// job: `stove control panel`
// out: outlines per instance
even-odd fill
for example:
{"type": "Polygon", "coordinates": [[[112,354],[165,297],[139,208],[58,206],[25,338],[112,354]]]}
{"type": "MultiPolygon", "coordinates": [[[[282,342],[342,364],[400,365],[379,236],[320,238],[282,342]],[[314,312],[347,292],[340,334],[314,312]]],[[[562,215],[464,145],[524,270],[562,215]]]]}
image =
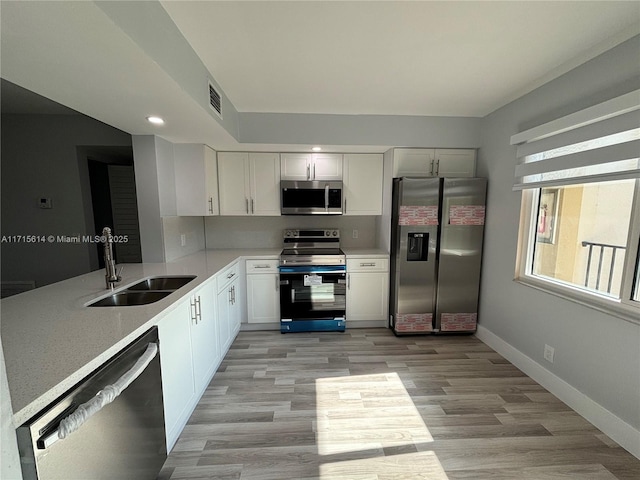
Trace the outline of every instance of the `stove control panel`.
{"type": "Polygon", "coordinates": [[[326,238],[339,239],[340,233],[338,229],[308,230],[290,229],[284,230],[284,239],[291,239],[295,238],[300,239],[308,239],[310,240],[320,238],[326,238]]]}

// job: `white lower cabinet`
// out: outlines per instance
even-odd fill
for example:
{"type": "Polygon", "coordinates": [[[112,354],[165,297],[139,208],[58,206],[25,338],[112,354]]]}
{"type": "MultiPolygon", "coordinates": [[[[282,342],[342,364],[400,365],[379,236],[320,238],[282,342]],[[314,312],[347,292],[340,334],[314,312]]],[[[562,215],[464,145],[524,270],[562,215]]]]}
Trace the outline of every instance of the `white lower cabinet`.
{"type": "Polygon", "coordinates": [[[222,355],[225,355],[239,331],[242,318],[242,310],[241,305],[242,299],[242,295],[239,278],[240,274],[239,262],[217,275],[217,311],[218,339],[222,355]]]}
{"type": "Polygon", "coordinates": [[[388,321],[389,292],[389,266],[387,258],[365,258],[351,259],[347,258],[347,265],[346,319],[348,327],[354,327],[354,322],[377,321],[388,321]]]}
{"type": "Polygon", "coordinates": [[[191,342],[190,315],[190,306],[189,301],[183,301],[172,311],[161,319],[158,326],[160,345],[160,355],[162,375],[162,385],[164,408],[167,451],[170,451],[187,422],[197,399],[196,395],[191,342]]]}
{"type": "Polygon", "coordinates": [[[279,325],[280,319],[280,299],[279,284],[278,259],[248,259],[246,262],[247,286],[247,322],[250,324],[268,324],[279,325]]]}
{"type": "Polygon", "coordinates": [[[192,295],[190,299],[191,337],[193,365],[196,392],[200,397],[210,382],[221,361],[221,352],[218,337],[215,289],[213,281],[209,281],[192,295]]]}
{"type": "Polygon", "coordinates": [[[211,278],[193,292],[187,300],[181,301],[177,307],[161,319],[158,324],[160,343],[160,350],[167,451],[172,449],[195,407],[216,371],[226,351],[221,349],[218,337],[215,290],[215,281],[211,278]]]}

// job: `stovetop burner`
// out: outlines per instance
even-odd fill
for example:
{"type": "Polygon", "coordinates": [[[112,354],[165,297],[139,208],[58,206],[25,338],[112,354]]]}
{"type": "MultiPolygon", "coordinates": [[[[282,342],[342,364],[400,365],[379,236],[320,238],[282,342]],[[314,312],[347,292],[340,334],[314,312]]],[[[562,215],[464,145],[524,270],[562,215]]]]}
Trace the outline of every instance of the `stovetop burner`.
{"type": "Polygon", "coordinates": [[[335,229],[310,230],[285,230],[283,244],[284,248],[280,257],[280,265],[346,265],[346,257],[344,253],[340,248],[340,237],[339,230],[335,229]]]}

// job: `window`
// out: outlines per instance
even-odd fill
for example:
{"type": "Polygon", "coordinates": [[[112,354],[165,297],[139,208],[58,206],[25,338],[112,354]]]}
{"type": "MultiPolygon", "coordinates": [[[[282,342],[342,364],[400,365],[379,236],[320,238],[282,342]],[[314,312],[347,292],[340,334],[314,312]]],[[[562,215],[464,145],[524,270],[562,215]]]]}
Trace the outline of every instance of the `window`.
{"type": "Polygon", "coordinates": [[[521,190],[523,202],[518,264],[516,276],[519,281],[640,323],[640,91],[636,91],[513,136],[510,143],[517,145],[518,161],[515,171],[514,190],[521,190]]]}

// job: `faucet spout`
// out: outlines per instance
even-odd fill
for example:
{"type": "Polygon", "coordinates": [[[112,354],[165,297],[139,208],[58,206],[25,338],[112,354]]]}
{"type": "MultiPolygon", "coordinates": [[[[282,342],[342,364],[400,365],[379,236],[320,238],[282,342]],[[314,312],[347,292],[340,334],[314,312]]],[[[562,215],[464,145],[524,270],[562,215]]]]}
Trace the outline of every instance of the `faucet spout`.
{"type": "Polygon", "coordinates": [[[114,285],[121,280],[121,276],[117,275],[116,266],[113,254],[113,238],[111,230],[109,227],[104,227],[102,233],[104,249],[105,274],[106,286],[107,289],[113,289],[114,285]]]}

